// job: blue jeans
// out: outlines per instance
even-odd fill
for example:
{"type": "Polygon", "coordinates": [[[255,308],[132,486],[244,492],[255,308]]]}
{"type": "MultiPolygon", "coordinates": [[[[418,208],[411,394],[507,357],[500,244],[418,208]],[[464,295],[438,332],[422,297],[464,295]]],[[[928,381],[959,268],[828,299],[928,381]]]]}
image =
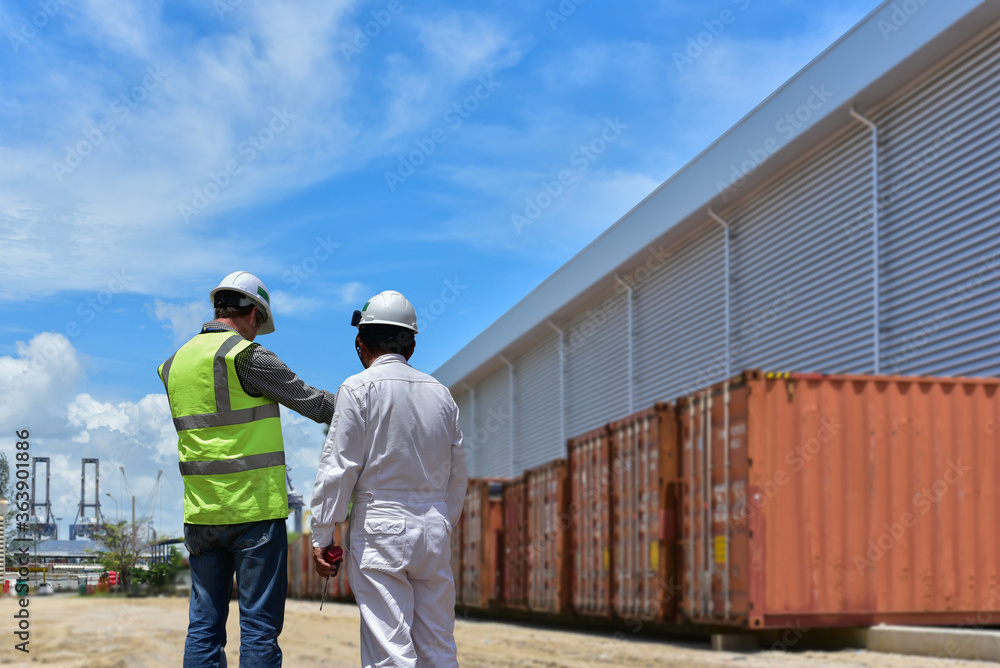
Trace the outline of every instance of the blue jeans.
{"type": "Polygon", "coordinates": [[[185,524],[185,547],[189,550],[192,584],[188,629],[184,655],[184,668],[225,668],[226,623],[233,586],[234,573],[237,581],[240,613],[240,668],[260,668],[281,666],[282,655],[277,639],[282,629],[287,588],[287,537],[284,519],[243,524],[223,525],[199,525],[185,524]]]}

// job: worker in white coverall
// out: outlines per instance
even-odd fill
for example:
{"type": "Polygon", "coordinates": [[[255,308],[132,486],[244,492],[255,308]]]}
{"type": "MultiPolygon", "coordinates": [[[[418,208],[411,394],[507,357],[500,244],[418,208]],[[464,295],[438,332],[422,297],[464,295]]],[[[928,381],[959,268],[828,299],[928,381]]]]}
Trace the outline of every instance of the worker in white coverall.
{"type": "Polygon", "coordinates": [[[351,321],[359,330],[354,344],[365,371],[346,379],[338,390],[334,414],[317,473],[311,507],[311,524],[316,572],[325,577],[335,572],[322,555],[333,542],[334,525],[348,518],[349,504],[353,496],[347,551],[348,576],[361,613],[361,656],[363,666],[448,668],[458,666],[454,630],[455,587],[450,562],[450,533],[460,518],[468,481],[458,409],[448,389],[428,375],[414,369],[407,363],[414,349],[417,326],[415,308],[399,291],[385,291],[371,298],[351,321]]]}

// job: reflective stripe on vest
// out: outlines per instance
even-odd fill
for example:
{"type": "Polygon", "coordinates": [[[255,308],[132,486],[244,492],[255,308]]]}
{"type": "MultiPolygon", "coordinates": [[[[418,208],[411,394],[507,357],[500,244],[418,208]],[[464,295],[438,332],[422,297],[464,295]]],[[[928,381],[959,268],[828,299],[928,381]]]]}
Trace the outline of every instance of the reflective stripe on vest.
{"type": "Polygon", "coordinates": [[[234,331],[200,333],[188,342],[160,367],[159,373],[166,389],[175,427],[178,433],[179,467],[185,488],[185,522],[196,524],[232,524],[287,517],[288,511],[283,447],[278,403],[264,397],[252,397],[243,390],[235,369],[235,357],[252,345],[234,331]]]}
{"type": "Polygon", "coordinates": [[[275,452],[223,460],[195,461],[179,462],[181,476],[196,475],[208,475],[228,473],[234,473],[275,466],[284,466],[285,462],[284,452],[275,452]]]}

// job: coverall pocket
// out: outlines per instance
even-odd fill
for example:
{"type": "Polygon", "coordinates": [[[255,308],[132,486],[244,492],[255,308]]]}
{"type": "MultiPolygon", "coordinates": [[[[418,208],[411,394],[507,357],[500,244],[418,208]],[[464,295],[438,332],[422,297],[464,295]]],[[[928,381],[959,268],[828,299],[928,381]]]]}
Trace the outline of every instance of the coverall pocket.
{"type": "Polygon", "coordinates": [[[360,568],[387,569],[397,569],[403,567],[406,549],[405,520],[399,517],[369,514],[364,521],[364,547],[360,562],[360,568]]]}

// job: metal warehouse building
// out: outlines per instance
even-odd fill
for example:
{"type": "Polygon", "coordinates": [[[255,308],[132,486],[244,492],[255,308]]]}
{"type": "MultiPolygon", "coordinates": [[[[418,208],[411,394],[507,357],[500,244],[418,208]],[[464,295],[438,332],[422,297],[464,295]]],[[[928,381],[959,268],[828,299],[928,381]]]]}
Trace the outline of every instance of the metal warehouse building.
{"type": "Polygon", "coordinates": [[[435,372],[460,404],[472,476],[509,476],[566,455],[566,440],[660,401],[670,401],[750,367],[776,371],[982,376],[1000,372],[1000,18],[1000,3],[965,0],[897,0],[886,2],[544,282],[435,372]]]}

